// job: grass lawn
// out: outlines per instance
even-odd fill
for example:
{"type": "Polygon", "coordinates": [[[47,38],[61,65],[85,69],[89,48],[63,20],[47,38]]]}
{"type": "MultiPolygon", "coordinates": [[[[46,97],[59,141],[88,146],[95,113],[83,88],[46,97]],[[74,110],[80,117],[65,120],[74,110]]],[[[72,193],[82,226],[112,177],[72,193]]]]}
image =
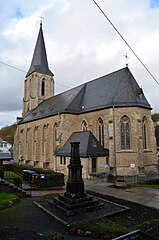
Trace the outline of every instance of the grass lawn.
{"type": "Polygon", "coordinates": [[[129,184],[128,187],[139,187],[152,188],[156,188],[154,189],[159,188],[159,184],[151,183],[153,184],[147,183],[137,183],[135,184],[129,184]]]}
{"type": "Polygon", "coordinates": [[[127,201],[110,196],[103,195],[98,193],[98,197],[104,196],[102,197],[110,202],[114,202],[120,205],[122,205],[127,207],[130,208],[126,211],[105,217],[101,219],[91,220],[74,224],[71,226],[71,230],[70,231],[74,234],[75,234],[79,232],[80,235],[84,235],[84,233],[89,232],[93,233],[93,235],[100,235],[102,239],[106,239],[101,235],[108,236],[108,240],[114,237],[120,236],[126,233],[139,229],[143,230],[144,232],[155,226],[159,225],[159,209],[157,209],[138,204],[133,202],[127,201]]]}
{"type": "Polygon", "coordinates": [[[11,171],[5,171],[4,174],[4,178],[10,178],[21,177],[15,173],[11,171]]]}
{"type": "Polygon", "coordinates": [[[22,181],[23,177],[22,176],[15,173],[11,171],[4,171],[4,178],[5,180],[10,182],[11,183],[15,184],[16,186],[15,179],[21,179],[22,181]]]}
{"type": "Polygon", "coordinates": [[[2,210],[7,207],[16,200],[18,199],[18,198],[15,193],[0,192],[0,210],[2,210]]]}
{"type": "Polygon", "coordinates": [[[114,223],[106,218],[102,218],[104,219],[99,219],[87,221],[80,222],[82,223],[75,224],[71,227],[74,229],[80,229],[85,232],[85,231],[89,231],[94,232],[97,234],[101,234],[106,235],[110,234],[111,237],[115,237],[117,235],[121,235],[130,232],[131,230],[125,227],[120,225],[121,224],[114,223]]]}

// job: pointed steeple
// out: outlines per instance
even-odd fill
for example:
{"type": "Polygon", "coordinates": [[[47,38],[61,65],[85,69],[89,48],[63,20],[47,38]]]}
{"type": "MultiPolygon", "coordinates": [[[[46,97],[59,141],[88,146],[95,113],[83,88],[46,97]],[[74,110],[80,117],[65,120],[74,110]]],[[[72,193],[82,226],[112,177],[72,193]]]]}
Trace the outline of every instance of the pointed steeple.
{"type": "Polygon", "coordinates": [[[40,28],[37,40],[35,47],[31,64],[30,68],[26,75],[27,78],[31,73],[36,72],[43,73],[51,76],[55,76],[54,75],[50,70],[48,64],[46,51],[45,44],[44,40],[42,27],[42,23],[40,23],[40,28]]]}

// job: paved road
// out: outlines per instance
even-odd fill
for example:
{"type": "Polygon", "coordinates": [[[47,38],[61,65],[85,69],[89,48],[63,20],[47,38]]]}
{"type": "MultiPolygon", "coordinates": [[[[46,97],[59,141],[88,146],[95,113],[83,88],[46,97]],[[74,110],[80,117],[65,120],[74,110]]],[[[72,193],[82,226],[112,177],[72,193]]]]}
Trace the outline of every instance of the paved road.
{"type": "Polygon", "coordinates": [[[125,189],[114,188],[112,185],[112,184],[104,182],[98,182],[94,180],[85,180],[85,189],[98,192],[102,194],[108,195],[119,198],[137,203],[148,206],[158,208],[159,210],[159,189],[153,189],[137,187],[133,188],[125,189]]]}
{"type": "MultiPolygon", "coordinates": [[[[93,180],[84,180],[85,184],[85,189],[88,190],[95,191],[103,194],[108,195],[119,198],[137,203],[148,206],[152,207],[159,208],[159,189],[139,188],[134,188],[124,189],[114,188],[112,184],[113,183],[104,182],[93,180]]],[[[31,192],[32,196],[41,196],[52,193],[56,192],[57,193],[63,193],[65,190],[65,188],[64,188],[60,190],[50,191],[33,191],[31,192]]]]}

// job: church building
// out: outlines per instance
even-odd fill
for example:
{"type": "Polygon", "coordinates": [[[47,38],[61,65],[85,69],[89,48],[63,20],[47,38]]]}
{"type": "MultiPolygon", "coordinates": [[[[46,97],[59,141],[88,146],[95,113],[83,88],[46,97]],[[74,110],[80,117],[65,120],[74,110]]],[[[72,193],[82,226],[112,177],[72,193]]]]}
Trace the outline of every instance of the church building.
{"type": "Polygon", "coordinates": [[[80,142],[80,150],[81,162],[83,166],[83,177],[88,178],[94,173],[106,171],[113,175],[137,175],[157,172],[157,163],[154,127],[151,117],[151,107],[141,89],[127,66],[114,72],[85,83],[59,94],[54,95],[54,75],[50,69],[48,64],[43,33],[42,24],[40,24],[40,28],[30,67],[26,75],[24,87],[23,108],[22,117],[17,123],[17,130],[15,135],[14,152],[14,158],[19,161],[19,164],[25,164],[61,172],[67,175],[67,167],[69,163],[71,151],[71,147],[70,142],[80,142]]]}

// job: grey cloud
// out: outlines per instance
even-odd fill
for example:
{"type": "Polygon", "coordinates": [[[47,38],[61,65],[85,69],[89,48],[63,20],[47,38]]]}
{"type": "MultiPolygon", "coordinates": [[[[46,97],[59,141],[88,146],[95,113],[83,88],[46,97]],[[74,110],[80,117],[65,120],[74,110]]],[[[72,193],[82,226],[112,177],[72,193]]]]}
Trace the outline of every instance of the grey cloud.
{"type": "MultiPolygon", "coordinates": [[[[125,44],[95,6],[92,1],[78,0],[64,0],[45,1],[39,0],[31,1],[17,0],[9,6],[9,0],[4,1],[6,2],[1,3],[2,7],[1,9],[0,22],[4,21],[4,25],[0,25],[0,50],[1,54],[0,59],[5,62],[27,71],[29,68],[39,28],[39,26],[41,10],[44,16],[43,27],[46,46],[50,68],[55,73],[56,89],[56,93],[66,90],[67,88],[60,85],[65,85],[69,88],[83,83],[116,70],[125,66],[125,60],[123,56],[128,51],[129,59],[129,67],[141,87],[142,84],[144,92],[155,111],[159,111],[158,100],[158,86],[143,68],[125,44]],[[18,6],[26,18],[14,21],[8,17],[15,11],[18,6]],[[6,13],[2,12],[2,9],[7,9],[6,13]]],[[[97,0],[100,5],[114,24],[147,66],[157,78],[159,75],[158,61],[159,55],[158,45],[159,39],[159,31],[158,27],[159,23],[159,9],[153,9],[149,7],[149,2],[144,0],[138,1],[116,0],[116,4],[109,0],[97,0]]],[[[20,110],[23,96],[23,83],[25,78],[25,74],[18,71],[5,67],[0,64],[1,75],[0,84],[0,111],[20,110]]]]}

